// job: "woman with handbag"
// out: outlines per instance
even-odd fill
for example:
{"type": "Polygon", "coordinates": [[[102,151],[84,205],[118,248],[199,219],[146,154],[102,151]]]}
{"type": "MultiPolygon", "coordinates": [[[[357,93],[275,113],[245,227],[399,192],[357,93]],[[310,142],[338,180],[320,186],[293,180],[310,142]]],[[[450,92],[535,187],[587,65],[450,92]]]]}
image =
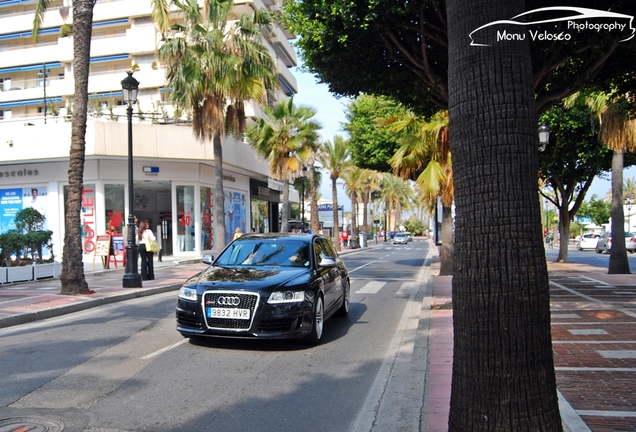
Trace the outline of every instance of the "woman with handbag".
{"type": "Polygon", "coordinates": [[[146,219],[140,223],[137,236],[137,242],[139,247],[139,251],[141,259],[141,274],[142,280],[154,280],[154,273],[153,254],[156,248],[158,252],[158,243],[150,227],[150,222],[146,219]]]}

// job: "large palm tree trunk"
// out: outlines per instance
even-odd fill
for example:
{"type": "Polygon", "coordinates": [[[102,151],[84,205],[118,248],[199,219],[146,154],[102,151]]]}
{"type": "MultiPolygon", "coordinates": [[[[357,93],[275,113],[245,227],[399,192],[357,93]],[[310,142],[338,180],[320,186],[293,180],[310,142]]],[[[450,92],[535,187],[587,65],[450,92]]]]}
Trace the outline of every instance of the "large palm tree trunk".
{"type": "Polygon", "coordinates": [[[454,224],[452,212],[452,208],[444,206],[442,209],[442,241],[440,255],[440,275],[453,275],[454,241],[454,224]]]}
{"type": "Polygon", "coordinates": [[[333,241],[335,245],[337,251],[340,252],[341,250],[339,226],[338,208],[337,189],[337,178],[332,180],[332,191],[333,221],[334,226],[333,229],[333,241]]]}
{"type": "Polygon", "coordinates": [[[281,228],[281,232],[285,233],[289,232],[289,216],[290,212],[289,189],[289,180],[286,178],[283,182],[283,196],[282,213],[281,228]]]}
{"type": "Polygon", "coordinates": [[[61,294],[72,295],[89,291],[84,272],[80,216],[83,186],[83,178],[85,158],[85,141],[87,114],[89,63],[92,26],[93,8],[94,4],[93,0],[73,0],[73,31],[74,57],[73,64],[75,92],[73,98],[72,134],[69,159],[67,208],[65,222],[65,234],[63,250],[63,260],[62,271],[60,275],[61,287],[61,294]]]}
{"type": "Polygon", "coordinates": [[[315,180],[314,159],[312,158],[310,162],[310,167],[308,175],[309,177],[310,203],[311,201],[310,218],[311,218],[310,227],[312,233],[318,233],[320,228],[319,223],[319,215],[317,201],[317,185],[315,184],[315,180]]]}
{"type": "Polygon", "coordinates": [[[609,263],[608,274],[630,274],[630,268],[624,240],[625,237],[623,202],[623,181],[624,153],[614,150],[612,161],[612,197],[611,220],[611,226],[612,242],[609,263]]]}
{"type": "Polygon", "coordinates": [[[450,137],[455,185],[456,218],[455,223],[455,261],[452,292],[454,333],[454,352],[449,431],[561,431],[551,340],[548,272],[541,236],[541,224],[537,195],[538,149],[536,105],[533,96],[532,66],[528,42],[495,42],[496,34],[492,34],[492,46],[470,46],[469,33],[486,23],[508,18],[524,12],[524,2],[520,0],[447,0],[449,47],[449,81],[450,137]]]}
{"type": "Polygon", "coordinates": [[[218,132],[214,134],[213,141],[213,152],[215,167],[215,191],[214,204],[216,209],[215,213],[216,223],[216,234],[215,245],[219,245],[217,249],[220,252],[226,245],[227,237],[226,239],[225,212],[225,198],[223,184],[223,170],[222,147],[221,134],[218,132]]]}

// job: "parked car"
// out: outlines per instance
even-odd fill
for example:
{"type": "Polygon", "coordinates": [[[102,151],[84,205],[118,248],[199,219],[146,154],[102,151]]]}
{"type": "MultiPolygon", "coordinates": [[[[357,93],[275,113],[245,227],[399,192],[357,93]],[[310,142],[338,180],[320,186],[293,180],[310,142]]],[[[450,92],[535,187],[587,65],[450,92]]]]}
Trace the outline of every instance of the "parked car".
{"type": "MultiPolygon", "coordinates": [[[[598,240],[595,250],[597,253],[601,253],[605,252],[610,253],[612,244],[612,234],[609,232],[605,232],[598,240]]],[[[625,232],[625,246],[627,251],[631,253],[636,252],[636,238],[633,233],[629,232],[625,232]]]]}
{"type": "Polygon", "coordinates": [[[349,310],[350,294],[350,280],[347,269],[328,238],[315,234],[298,234],[271,233],[267,234],[246,234],[229,244],[215,260],[209,255],[204,257],[203,262],[211,265],[206,270],[186,281],[179,291],[176,310],[177,330],[185,337],[266,338],[272,339],[303,338],[311,344],[319,344],[322,338],[324,322],[332,315],[346,316],[349,310]]]}
{"type": "Polygon", "coordinates": [[[407,244],[408,242],[406,234],[402,232],[396,232],[393,238],[392,243],[395,244],[407,244]]]}
{"type": "Polygon", "coordinates": [[[598,240],[601,236],[598,234],[589,233],[585,234],[578,239],[577,248],[580,251],[587,249],[595,249],[597,245],[598,240]]]}

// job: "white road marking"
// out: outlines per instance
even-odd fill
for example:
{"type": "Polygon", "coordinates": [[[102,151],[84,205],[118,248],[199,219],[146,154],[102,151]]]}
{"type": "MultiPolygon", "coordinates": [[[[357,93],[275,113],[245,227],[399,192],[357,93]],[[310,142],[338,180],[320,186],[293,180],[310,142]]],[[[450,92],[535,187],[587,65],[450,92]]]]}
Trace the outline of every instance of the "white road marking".
{"type": "Polygon", "coordinates": [[[163,348],[145,356],[141,357],[142,360],[146,360],[161,354],[187,342],[189,340],[184,338],[184,339],[169,346],[163,348]]]}
{"type": "Polygon", "coordinates": [[[386,286],[386,282],[374,281],[370,281],[362,288],[357,291],[356,290],[356,294],[375,294],[380,291],[380,289],[384,287],[385,284],[386,286]]]}

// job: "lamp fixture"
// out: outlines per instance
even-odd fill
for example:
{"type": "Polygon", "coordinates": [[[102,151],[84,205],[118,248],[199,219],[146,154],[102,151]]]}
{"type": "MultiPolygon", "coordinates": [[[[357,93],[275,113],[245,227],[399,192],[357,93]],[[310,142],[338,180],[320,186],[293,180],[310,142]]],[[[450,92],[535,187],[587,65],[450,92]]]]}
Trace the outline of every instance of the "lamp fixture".
{"type": "Polygon", "coordinates": [[[538,128],[539,142],[539,151],[543,152],[545,150],[546,146],[549,142],[550,133],[550,129],[549,127],[546,123],[542,123],[542,125],[538,128]]]}

